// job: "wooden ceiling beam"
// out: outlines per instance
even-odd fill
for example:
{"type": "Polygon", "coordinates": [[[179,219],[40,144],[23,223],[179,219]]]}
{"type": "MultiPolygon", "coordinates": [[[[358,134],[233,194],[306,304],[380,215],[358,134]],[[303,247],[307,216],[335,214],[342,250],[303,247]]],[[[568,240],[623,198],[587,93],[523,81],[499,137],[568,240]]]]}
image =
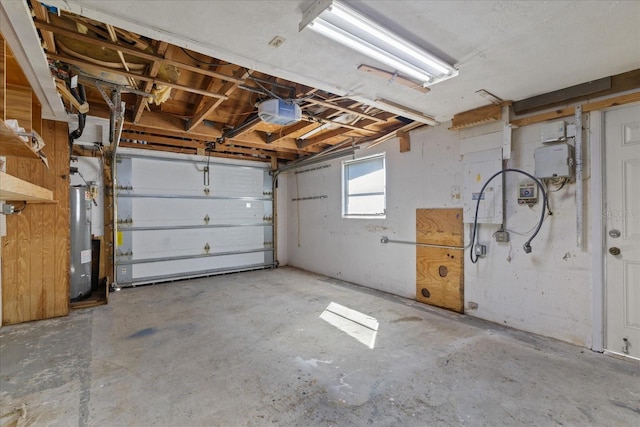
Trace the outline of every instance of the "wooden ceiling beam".
{"type": "Polygon", "coordinates": [[[308,154],[319,151],[313,147],[309,147],[308,149],[300,149],[298,148],[294,138],[289,138],[267,144],[265,142],[255,131],[240,136],[236,136],[227,140],[227,143],[241,145],[249,143],[253,144],[257,148],[264,148],[276,150],[281,150],[281,149],[300,154],[308,154]]]}
{"type": "MultiPolygon", "coordinates": [[[[282,157],[279,153],[260,153],[256,151],[243,154],[234,153],[234,152],[231,148],[228,153],[215,150],[211,152],[212,157],[225,158],[240,160],[247,160],[265,162],[270,162],[274,154],[279,158],[290,159],[291,156],[282,157]]],[[[125,142],[121,142],[120,146],[124,148],[128,148],[159,151],[170,152],[182,154],[197,154],[197,150],[190,148],[169,147],[161,146],[156,146],[148,144],[140,144],[125,142]]]]}
{"type": "Polygon", "coordinates": [[[68,29],[53,25],[35,18],[34,23],[36,27],[41,30],[51,31],[55,34],[65,35],[90,44],[116,51],[120,50],[122,52],[151,62],[156,61],[167,64],[196,73],[221,79],[227,81],[232,81],[241,84],[245,81],[224,74],[202,69],[194,66],[170,59],[165,59],[159,55],[146,52],[125,45],[121,43],[106,41],[108,40],[100,40],[68,29]]]}
{"type": "Polygon", "coordinates": [[[311,153],[310,151],[302,150],[295,148],[280,146],[272,146],[270,143],[267,147],[264,142],[256,142],[244,140],[237,140],[234,139],[227,141],[228,144],[240,146],[248,148],[255,148],[264,149],[268,147],[272,149],[273,151],[301,155],[308,155],[311,153]]]}
{"type": "Polygon", "coordinates": [[[129,129],[123,130],[122,133],[122,138],[133,140],[139,140],[167,146],[174,146],[197,149],[198,148],[204,148],[204,142],[200,141],[187,140],[162,136],[146,133],[140,133],[129,129]]]}
{"type": "Polygon", "coordinates": [[[320,122],[321,124],[326,122],[334,124],[341,127],[353,130],[370,134],[374,134],[378,133],[378,131],[367,129],[363,127],[355,126],[328,119],[316,117],[315,116],[303,115],[303,118],[308,120],[311,122],[320,122]]]}
{"type": "MultiPolygon", "coordinates": [[[[597,101],[590,102],[581,104],[583,113],[587,113],[593,111],[640,101],[640,91],[639,91],[597,101]]],[[[572,116],[575,114],[575,106],[572,106],[552,111],[538,114],[518,119],[511,120],[510,124],[520,127],[533,124],[540,123],[546,121],[572,116]]]]}
{"type": "Polygon", "coordinates": [[[281,132],[277,138],[271,140],[270,143],[275,143],[284,139],[289,138],[293,134],[302,130],[314,124],[318,123],[314,121],[302,121],[297,123],[286,128],[281,132]]]}
{"type": "Polygon", "coordinates": [[[321,133],[317,136],[309,139],[301,140],[297,140],[296,143],[299,149],[312,147],[319,144],[329,144],[325,141],[331,138],[342,135],[352,131],[349,129],[340,128],[336,129],[328,130],[321,133]]]}
{"type": "MultiPolygon", "coordinates": [[[[255,148],[272,150],[278,152],[300,155],[308,155],[315,152],[319,152],[321,150],[312,148],[304,150],[288,146],[284,146],[277,144],[271,144],[267,145],[261,141],[256,141],[229,139],[226,144],[235,145],[247,148],[255,148]]],[[[208,136],[191,133],[187,133],[183,130],[178,131],[169,129],[156,128],[131,124],[125,124],[125,129],[147,132],[153,132],[170,137],[191,137],[193,141],[212,142],[217,138],[208,136]]]]}
{"type": "Polygon", "coordinates": [[[229,97],[218,93],[210,92],[171,82],[156,78],[153,78],[148,76],[125,71],[120,69],[103,68],[89,62],[69,57],[69,56],[57,54],[47,53],[47,56],[51,59],[57,60],[71,64],[81,66],[90,66],[96,68],[101,68],[111,73],[118,74],[127,77],[131,77],[135,79],[155,83],[159,83],[182,91],[201,94],[205,96],[225,100],[229,97]]]}
{"type": "MultiPolygon", "coordinates": [[[[207,102],[194,116],[189,122],[187,127],[187,131],[191,131],[210,115],[216,108],[222,104],[223,100],[221,99],[212,99],[207,102]]],[[[223,94],[228,97],[238,88],[240,84],[235,82],[226,82],[222,89],[223,94]]],[[[245,69],[240,69],[233,75],[242,79],[249,75],[249,71],[245,69]]]]}
{"type": "Polygon", "coordinates": [[[305,101],[308,103],[322,106],[343,112],[356,115],[359,117],[371,120],[380,123],[384,123],[388,120],[383,119],[363,113],[358,111],[343,107],[337,105],[332,103],[311,98],[305,101]]]}
{"type": "MultiPolygon", "coordinates": [[[[184,120],[178,117],[163,113],[153,112],[145,112],[138,123],[134,124],[127,120],[125,122],[124,129],[136,130],[155,133],[161,135],[177,137],[188,138],[210,142],[216,141],[223,133],[218,129],[202,124],[190,132],[185,131],[184,120]]],[[[230,138],[227,143],[233,145],[237,145],[249,148],[257,148],[296,154],[305,155],[321,151],[315,147],[310,147],[306,149],[299,149],[296,144],[293,138],[284,139],[267,145],[261,138],[253,133],[237,138],[230,138]]],[[[105,106],[97,106],[93,103],[89,114],[99,117],[109,118],[109,109],[105,106]]]]}
{"type": "MultiPolygon", "coordinates": [[[[177,148],[187,148],[196,150],[205,148],[205,142],[201,140],[187,140],[175,138],[144,132],[140,132],[129,129],[125,129],[122,133],[122,139],[142,141],[152,145],[158,145],[177,148]]],[[[289,160],[297,159],[297,154],[293,153],[278,152],[278,151],[260,148],[236,147],[232,145],[222,144],[216,146],[215,152],[225,152],[238,154],[257,155],[269,156],[277,154],[278,158],[289,160]]],[[[134,143],[130,141],[126,143],[134,143]]]]}
{"type": "Polygon", "coordinates": [[[162,146],[158,146],[151,144],[145,144],[122,141],[119,143],[119,147],[126,148],[145,149],[157,151],[171,152],[175,153],[190,154],[196,154],[197,150],[193,148],[183,147],[184,148],[176,147],[162,146]]]}
{"type": "MultiPolygon", "coordinates": [[[[114,27],[108,24],[105,24],[110,38],[112,42],[118,42],[118,37],[114,28],[114,27]]],[[[128,65],[123,53],[119,50],[116,50],[118,56],[125,70],[128,72],[130,71],[129,65],[128,65]]],[[[133,77],[129,77],[129,82],[131,87],[137,89],[137,85],[133,77]]]]}
{"type": "MultiPolygon", "coordinates": [[[[108,32],[100,28],[93,24],[94,21],[89,22],[89,19],[83,17],[70,14],[65,14],[65,17],[70,19],[76,23],[86,27],[100,36],[106,39],[110,38],[108,32]]],[[[46,21],[49,22],[51,21],[46,21]]]]}
{"type": "MultiPolygon", "coordinates": [[[[139,121],[143,111],[148,105],[148,101],[146,97],[138,96],[135,107],[134,108],[132,121],[136,123],[139,121]]],[[[166,57],[170,55],[172,45],[170,45],[166,42],[159,42],[156,48],[156,52],[161,56],[166,57]]],[[[155,78],[161,66],[161,61],[154,61],[151,66],[149,72],[149,77],[155,78]]],[[[149,92],[152,88],[154,84],[150,80],[143,83],[143,92],[149,92]]]]}
{"type": "Polygon", "coordinates": [[[41,30],[49,31],[55,34],[71,37],[77,40],[98,46],[102,48],[107,48],[115,51],[119,51],[136,57],[150,61],[158,60],[162,60],[162,58],[158,56],[123,44],[118,42],[114,42],[106,40],[101,40],[72,30],[48,23],[39,19],[34,19],[35,27],[41,30]]]}
{"type": "Polygon", "coordinates": [[[287,153],[285,152],[272,150],[254,149],[242,147],[229,146],[225,144],[216,146],[216,150],[214,152],[220,151],[241,154],[246,154],[250,155],[257,154],[267,156],[271,156],[275,155],[279,158],[287,160],[294,160],[298,158],[297,154],[293,153],[287,153]]]}
{"type": "MultiPolygon", "coordinates": [[[[149,111],[141,116],[140,122],[134,124],[126,117],[124,125],[125,129],[139,130],[149,132],[154,132],[163,135],[194,139],[194,136],[199,136],[198,140],[209,141],[214,141],[220,137],[222,133],[219,129],[203,125],[198,126],[192,134],[185,131],[185,120],[179,117],[164,113],[149,111]]],[[[110,112],[106,105],[98,105],[94,103],[90,107],[89,115],[105,118],[109,118],[110,112]]]]}
{"type": "MultiPolygon", "coordinates": [[[[169,147],[163,146],[156,146],[152,144],[141,144],[126,142],[121,142],[120,146],[124,148],[128,148],[148,150],[168,152],[183,154],[190,154],[192,155],[197,154],[197,150],[190,148],[169,147]]],[[[271,153],[262,153],[254,152],[250,154],[236,154],[232,152],[228,152],[212,151],[211,153],[212,157],[225,158],[240,160],[246,160],[266,162],[271,162],[271,153]]]]}
{"type": "MultiPolygon", "coordinates": [[[[41,30],[42,37],[45,45],[45,50],[51,52],[56,53],[56,49],[55,40],[52,32],[45,30],[41,30]]],[[[40,3],[33,3],[33,10],[36,17],[44,22],[49,22],[48,12],[46,7],[40,3]]]]}
{"type": "Polygon", "coordinates": [[[230,82],[241,84],[245,83],[245,81],[241,79],[221,73],[209,70],[204,69],[188,64],[183,63],[175,60],[169,59],[161,61],[164,63],[169,65],[173,65],[181,69],[182,69],[206,76],[207,76],[230,82]]]}

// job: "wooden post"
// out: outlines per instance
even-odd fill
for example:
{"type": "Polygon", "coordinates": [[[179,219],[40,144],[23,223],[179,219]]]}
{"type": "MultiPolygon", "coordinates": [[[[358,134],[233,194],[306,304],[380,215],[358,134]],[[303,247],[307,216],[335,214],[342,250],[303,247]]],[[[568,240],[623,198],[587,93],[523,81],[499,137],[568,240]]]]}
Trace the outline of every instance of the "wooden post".
{"type": "Polygon", "coordinates": [[[408,132],[402,131],[397,131],[397,136],[399,140],[400,152],[403,153],[408,152],[411,150],[410,137],[408,132]]]}

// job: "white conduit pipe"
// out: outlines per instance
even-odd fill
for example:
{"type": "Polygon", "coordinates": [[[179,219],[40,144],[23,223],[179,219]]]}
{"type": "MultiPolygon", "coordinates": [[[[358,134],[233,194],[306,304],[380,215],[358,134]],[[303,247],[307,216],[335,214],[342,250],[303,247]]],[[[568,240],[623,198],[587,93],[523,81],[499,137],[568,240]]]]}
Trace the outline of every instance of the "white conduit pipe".
{"type": "Polygon", "coordinates": [[[581,249],[583,248],[584,223],[584,203],[583,180],[582,137],[583,133],[582,128],[582,106],[578,105],[575,109],[575,127],[576,131],[575,140],[575,156],[576,178],[576,190],[575,194],[576,206],[577,247],[581,249]]]}

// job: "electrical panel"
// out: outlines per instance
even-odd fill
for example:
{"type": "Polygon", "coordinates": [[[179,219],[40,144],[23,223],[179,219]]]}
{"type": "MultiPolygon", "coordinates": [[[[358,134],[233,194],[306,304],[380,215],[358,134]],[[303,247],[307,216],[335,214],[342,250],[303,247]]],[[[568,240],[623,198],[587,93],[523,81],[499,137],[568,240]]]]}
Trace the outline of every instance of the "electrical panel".
{"type": "Polygon", "coordinates": [[[559,121],[549,122],[541,124],[540,141],[543,143],[548,143],[562,141],[566,140],[566,129],[565,122],[562,120],[559,121]]]}
{"type": "Polygon", "coordinates": [[[502,224],[503,209],[502,178],[499,174],[487,185],[481,195],[480,191],[489,178],[502,169],[502,148],[494,148],[494,149],[465,153],[464,158],[463,189],[463,222],[473,224],[475,215],[476,207],[478,205],[478,223],[502,224]]]}
{"type": "Polygon", "coordinates": [[[532,205],[538,203],[538,193],[537,195],[538,188],[536,183],[532,182],[526,182],[518,184],[518,196],[517,198],[518,204],[523,204],[532,205]]]}
{"type": "Polygon", "coordinates": [[[561,143],[540,147],[535,150],[535,177],[541,179],[571,177],[573,170],[573,147],[566,143],[561,143]]]}

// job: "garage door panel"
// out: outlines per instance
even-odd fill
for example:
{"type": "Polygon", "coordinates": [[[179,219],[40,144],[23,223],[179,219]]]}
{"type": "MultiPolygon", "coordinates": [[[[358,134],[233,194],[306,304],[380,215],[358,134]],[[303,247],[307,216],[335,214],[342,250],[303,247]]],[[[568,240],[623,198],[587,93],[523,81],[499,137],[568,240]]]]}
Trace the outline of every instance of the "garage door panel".
{"type": "MultiPolygon", "coordinates": [[[[266,205],[271,205],[270,201],[221,200],[217,199],[184,199],[162,198],[144,198],[144,200],[136,200],[131,209],[130,217],[133,221],[133,226],[164,226],[181,225],[232,224],[259,223],[264,221],[266,205]],[[207,223],[205,217],[210,217],[207,223]]],[[[124,209],[119,216],[127,219],[124,209]]]]}
{"type": "Polygon", "coordinates": [[[150,258],[158,256],[183,255],[198,255],[206,253],[212,253],[256,249],[264,246],[264,229],[260,227],[245,228],[204,229],[166,230],[161,233],[154,231],[143,231],[136,233],[132,249],[134,259],[150,258]],[[204,246],[210,247],[207,251],[204,246]]]}
{"type": "Polygon", "coordinates": [[[209,164],[209,173],[205,173],[206,162],[191,163],[179,162],[172,163],[166,162],[160,163],[156,160],[131,158],[131,179],[135,186],[131,185],[137,193],[162,194],[170,193],[184,195],[202,195],[205,187],[209,189],[210,194],[220,196],[263,197],[264,169],[231,165],[209,164]]]}
{"type": "Polygon", "coordinates": [[[271,176],[267,166],[260,163],[250,164],[216,160],[193,156],[153,156],[134,150],[122,150],[117,165],[117,226],[116,277],[118,285],[125,286],[243,270],[274,266],[273,239],[273,206],[271,190],[271,176]]]}
{"type": "Polygon", "coordinates": [[[239,254],[192,259],[187,261],[181,260],[136,264],[131,265],[133,278],[134,280],[164,275],[182,274],[186,275],[195,274],[212,270],[242,267],[248,265],[255,265],[263,263],[263,257],[262,253],[252,253],[248,254],[239,254]]]}

